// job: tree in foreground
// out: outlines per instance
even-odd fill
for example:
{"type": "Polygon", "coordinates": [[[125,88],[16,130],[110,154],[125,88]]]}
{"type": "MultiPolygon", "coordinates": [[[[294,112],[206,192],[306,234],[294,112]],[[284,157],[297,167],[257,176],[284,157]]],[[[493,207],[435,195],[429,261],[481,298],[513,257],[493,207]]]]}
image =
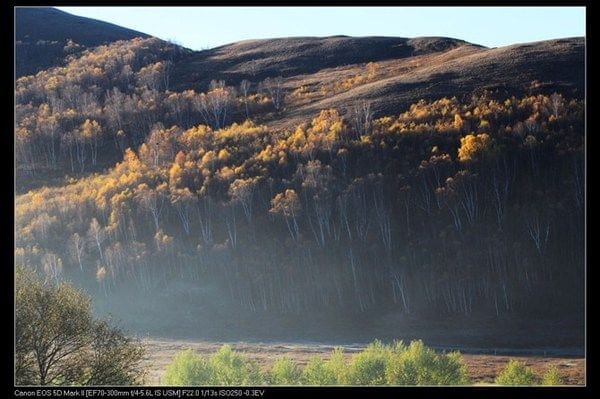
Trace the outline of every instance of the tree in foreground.
{"type": "Polygon", "coordinates": [[[210,364],[213,371],[213,379],[212,383],[216,385],[248,385],[261,384],[263,379],[258,365],[246,358],[243,354],[233,350],[229,345],[223,345],[210,359],[210,364]]]}
{"type": "Polygon", "coordinates": [[[270,372],[270,385],[294,385],[299,383],[301,375],[301,372],[297,365],[288,357],[285,356],[276,360],[273,365],[270,372]]]}
{"type": "Polygon", "coordinates": [[[521,362],[514,360],[510,360],[505,368],[498,376],[495,381],[497,385],[535,385],[539,382],[537,377],[531,369],[521,362]]]}
{"type": "Polygon", "coordinates": [[[80,290],[67,283],[56,284],[52,281],[41,279],[32,269],[18,266],[15,275],[15,381],[17,385],[130,385],[142,383],[144,373],[141,364],[145,351],[139,342],[123,334],[120,329],[111,325],[107,321],[93,319],[90,299],[80,290]]]}
{"type": "Polygon", "coordinates": [[[249,360],[242,354],[234,350],[228,345],[223,345],[219,350],[209,358],[203,357],[188,349],[177,353],[172,362],[167,366],[165,373],[161,379],[161,384],[174,386],[181,385],[195,386],[202,385],[258,385],[263,383],[263,377],[257,364],[249,360]]]}
{"type": "Polygon", "coordinates": [[[459,352],[454,352],[446,354],[438,354],[432,349],[424,345],[422,341],[412,341],[408,346],[404,346],[402,342],[396,342],[392,348],[392,355],[386,369],[387,383],[394,385],[465,385],[470,383],[466,367],[459,352]]]}
{"type": "Polygon", "coordinates": [[[212,381],[213,377],[212,369],[208,361],[195,353],[191,348],[177,353],[172,362],[167,367],[161,381],[164,385],[177,386],[190,386],[208,384],[212,381]]]}
{"type": "Polygon", "coordinates": [[[302,372],[302,383],[306,385],[332,385],[336,384],[337,380],[334,368],[332,366],[336,362],[325,362],[320,356],[313,356],[308,362],[302,372]]]}
{"type": "Polygon", "coordinates": [[[560,374],[555,366],[553,366],[547,370],[544,374],[542,378],[542,385],[548,385],[553,386],[560,385],[564,385],[564,382],[560,374]]]}
{"type": "Polygon", "coordinates": [[[386,384],[386,369],[391,359],[391,352],[390,348],[379,341],[375,341],[369,345],[361,352],[353,355],[350,361],[349,366],[350,382],[355,385],[379,385],[386,384]]]}

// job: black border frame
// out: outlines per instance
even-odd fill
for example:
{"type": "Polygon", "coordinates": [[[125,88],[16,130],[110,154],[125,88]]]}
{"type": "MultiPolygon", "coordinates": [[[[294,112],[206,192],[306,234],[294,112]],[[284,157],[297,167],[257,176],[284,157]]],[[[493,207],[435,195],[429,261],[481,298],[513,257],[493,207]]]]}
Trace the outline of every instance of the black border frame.
{"type": "MultiPolygon", "coordinates": [[[[14,65],[14,7],[21,6],[253,6],[464,6],[586,6],[586,108],[590,109],[590,98],[587,94],[594,74],[588,74],[592,42],[591,27],[593,26],[591,1],[583,0],[504,0],[421,0],[389,1],[376,0],[364,1],[336,0],[314,1],[287,0],[278,3],[266,0],[193,1],[179,0],[124,0],[86,1],[60,0],[51,2],[36,0],[13,0],[2,3],[3,35],[5,53],[11,49],[13,63],[4,69],[5,81],[2,111],[6,112],[3,122],[7,126],[0,138],[3,142],[0,148],[4,153],[0,160],[6,161],[6,166],[1,169],[4,185],[10,184],[13,190],[11,195],[6,189],[0,191],[0,222],[4,245],[1,252],[4,259],[0,281],[3,310],[8,312],[11,322],[5,321],[8,326],[4,330],[10,330],[0,341],[6,349],[2,352],[3,373],[1,373],[2,391],[7,397],[19,397],[16,391],[34,393],[42,389],[38,387],[14,387],[14,357],[8,353],[14,353],[14,333],[12,320],[14,320],[14,268],[14,253],[9,246],[9,242],[14,246],[14,136],[9,133],[13,131],[14,105],[14,65]],[[12,103],[12,109],[7,106],[12,103]]],[[[134,391],[161,390],[164,396],[168,389],[214,390],[218,397],[235,397],[218,395],[220,390],[258,390],[264,393],[258,397],[270,398],[281,397],[289,398],[336,397],[345,398],[356,395],[364,398],[387,397],[442,398],[447,396],[485,398],[490,396],[511,397],[587,397],[592,391],[594,385],[590,339],[592,320],[588,314],[586,305],[586,387],[580,387],[480,387],[263,387],[179,387],[175,388],[151,386],[138,387],[104,387],[100,389],[130,393],[127,397],[145,397],[141,395],[134,395],[134,391]]],[[[594,268],[587,268],[587,254],[588,189],[587,176],[588,166],[587,149],[594,148],[587,140],[593,137],[587,134],[589,127],[586,113],[586,147],[585,151],[586,193],[586,303],[591,303],[590,289],[594,268]]],[[[77,397],[86,397],[85,391],[89,388],[77,388],[51,387],[50,389],[80,393],[77,397]]],[[[70,397],[53,393],[44,397],[70,397]]],[[[114,397],[106,394],[98,398],[114,397]]]]}

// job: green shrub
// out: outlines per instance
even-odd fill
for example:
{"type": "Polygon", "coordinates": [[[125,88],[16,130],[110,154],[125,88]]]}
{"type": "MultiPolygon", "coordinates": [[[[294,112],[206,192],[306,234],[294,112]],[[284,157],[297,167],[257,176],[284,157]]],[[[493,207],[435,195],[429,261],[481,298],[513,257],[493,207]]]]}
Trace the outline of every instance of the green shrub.
{"type": "Polygon", "coordinates": [[[393,385],[464,385],[469,383],[466,367],[464,366],[460,353],[456,352],[445,355],[438,354],[432,349],[425,346],[422,341],[412,341],[408,347],[404,346],[401,342],[396,343],[392,350],[392,355],[386,369],[386,382],[393,385]]]}
{"type": "Polygon", "coordinates": [[[498,376],[495,380],[496,384],[503,385],[535,385],[538,383],[538,379],[530,368],[525,366],[523,363],[514,360],[510,360],[505,368],[498,376]]]}
{"type": "Polygon", "coordinates": [[[213,381],[214,385],[244,385],[263,384],[263,379],[260,370],[256,364],[246,359],[246,357],[240,353],[232,350],[229,345],[223,345],[210,359],[210,366],[212,367],[213,381]]]}
{"type": "Polygon", "coordinates": [[[277,359],[274,363],[269,374],[269,378],[270,384],[275,385],[296,385],[300,383],[301,372],[297,365],[289,358],[284,356],[284,357],[277,359]]]}
{"type": "Polygon", "coordinates": [[[312,356],[302,372],[302,383],[308,385],[331,385],[336,384],[337,381],[335,373],[331,362],[325,362],[320,356],[312,356]]]}
{"type": "Polygon", "coordinates": [[[335,383],[339,385],[349,384],[350,375],[349,374],[349,370],[344,354],[343,349],[339,348],[335,348],[326,364],[327,369],[333,374],[335,379],[335,383]]]}
{"type": "Polygon", "coordinates": [[[166,385],[257,385],[263,383],[263,379],[258,366],[254,363],[248,360],[241,354],[232,350],[229,345],[223,345],[209,360],[196,354],[191,350],[182,351],[177,354],[172,362],[167,368],[161,382],[166,385]]]}
{"type": "Polygon", "coordinates": [[[438,356],[435,371],[433,374],[433,379],[427,383],[433,385],[466,385],[471,383],[468,375],[468,371],[464,363],[460,352],[453,352],[443,356],[438,356]]]}
{"type": "Polygon", "coordinates": [[[415,352],[419,352],[420,348],[416,342],[411,343],[411,349],[410,353],[407,353],[408,349],[401,341],[394,343],[393,354],[386,370],[386,380],[388,384],[397,385],[417,385],[419,380],[419,364],[415,361],[416,359],[415,352]]]}
{"type": "MultiPolygon", "coordinates": [[[[266,382],[272,385],[295,385],[299,384],[314,385],[381,385],[385,384],[400,385],[462,385],[470,383],[460,353],[438,354],[420,341],[412,341],[408,347],[400,341],[390,345],[385,345],[379,341],[375,341],[362,351],[353,355],[348,363],[341,348],[335,348],[327,362],[318,356],[312,357],[302,371],[293,360],[285,356],[276,360],[267,375],[266,382]]],[[[265,383],[265,378],[256,364],[248,360],[241,354],[232,350],[230,346],[224,345],[208,361],[190,350],[178,353],[165,372],[162,382],[168,385],[257,385],[265,383]]],[[[548,381],[560,381],[556,371],[548,371],[548,381]]],[[[508,373],[515,373],[515,365],[509,365],[511,369],[508,373]]],[[[510,377],[499,376],[499,380],[510,377]]]]}
{"type": "Polygon", "coordinates": [[[210,364],[204,359],[191,350],[185,350],[177,353],[172,362],[167,367],[161,381],[165,385],[170,385],[174,386],[183,385],[210,385],[213,379],[212,370],[210,364]]]}
{"type": "Polygon", "coordinates": [[[349,369],[350,379],[350,383],[356,385],[381,385],[386,383],[386,369],[392,354],[389,347],[377,340],[367,346],[365,350],[352,356],[349,369]]]}
{"type": "Polygon", "coordinates": [[[542,378],[542,385],[563,385],[564,383],[562,378],[559,373],[557,367],[553,366],[547,370],[544,374],[542,378]]]}

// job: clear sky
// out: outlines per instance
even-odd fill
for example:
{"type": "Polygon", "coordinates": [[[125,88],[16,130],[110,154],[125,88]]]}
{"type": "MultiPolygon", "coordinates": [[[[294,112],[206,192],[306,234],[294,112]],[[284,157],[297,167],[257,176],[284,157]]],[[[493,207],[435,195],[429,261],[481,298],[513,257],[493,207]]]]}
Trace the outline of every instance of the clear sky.
{"type": "Polygon", "coordinates": [[[585,7],[580,7],[57,7],[62,10],[77,15],[98,19],[139,31],[164,39],[172,40],[186,47],[196,50],[209,48],[241,40],[252,39],[297,36],[326,36],[337,35],[360,36],[393,36],[406,37],[429,36],[448,36],[491,47],[564,37],[585,36],[585,7]]]}

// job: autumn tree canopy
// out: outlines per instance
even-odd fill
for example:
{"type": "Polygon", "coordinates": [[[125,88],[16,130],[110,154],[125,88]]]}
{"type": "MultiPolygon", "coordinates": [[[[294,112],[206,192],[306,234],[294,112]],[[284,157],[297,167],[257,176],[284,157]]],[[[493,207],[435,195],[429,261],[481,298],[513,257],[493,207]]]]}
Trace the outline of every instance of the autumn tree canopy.
{"type": "MultiPolygon", "coordinates": [[[[42,187],[16,197],[16,258],[56,281],[73,274],[104,296],[130,288],[146,293],[158,291],[170,281],[183,280],[201,285],[209,281],[221,286],[231,306],[251,311],[294,312],[333,308],[359,312],[392,307],[407,314],[474,314],[482,312],[501,315],[575,308],[583,271],[583,102],[556,94],[501,98],[486,94],[464,102],[452,97],[418,102],[395,116],[372,117],[369,104],[358,104],[352,112],[328,108],[290,129],[275,128],[246,119],[244,86],[241,95],[217,80],[206,93],[185,92],[158,95],[152,87],[164,88],[164,83],[143,80],[145,86],[127,90],[127,72],[111,91],[101,92],[82,115],[69,99],[70,82],[56,72],[47,78],[43,96],[32,88],[38,79],[29,77],[17,85],[18,105],[17,148],[19,161],[37,169],[41,153],[50,164],[62,156],[76,170],[86,170],[101,158],[100,142],[122,149],[123,157],[111,169],[74,180],[64,187],[42,187]],[[228,120],[232,107],[238,107],[244,123],[228,120]],[[167,100],[166,120],[155,109],[167,100]]],[[[134,72],[160,61],[132,64],[134,72]]],[[[88,56],[102,58],[103,53],[88,56]]]]}

